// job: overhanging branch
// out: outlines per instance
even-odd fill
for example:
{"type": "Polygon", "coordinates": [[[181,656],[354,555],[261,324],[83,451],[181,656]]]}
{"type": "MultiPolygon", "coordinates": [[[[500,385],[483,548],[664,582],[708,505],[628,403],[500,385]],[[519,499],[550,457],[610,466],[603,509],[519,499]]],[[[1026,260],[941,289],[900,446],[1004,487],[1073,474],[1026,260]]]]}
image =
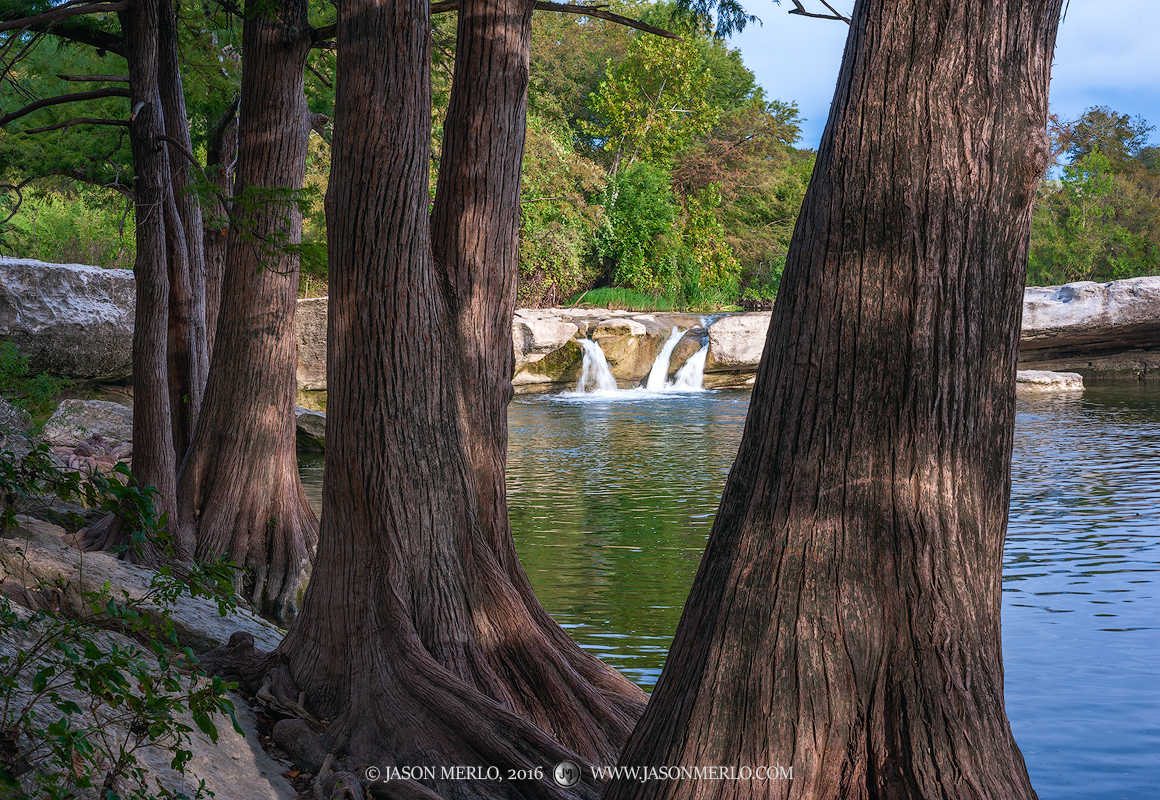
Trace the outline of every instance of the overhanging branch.
{"type": "Polygon", "coordinates": [[[799,0],[791,0],[796,7],[787,13],[797,15],[815,18],[843,21],[850,25],[851,20],[839,12],[825,0],[820,0],[825,7],[830,10],[831,14],[820,14],[807,11],[802,5],[799,0]]]}
{"type": "Polygon", "coordinates": [[[117,12],[128,10],[130,3],[126,0],[120,0],[116,2],[85,0],[73,0],[42,13],[33,16],[7,20],[0,22],[0,32],[12,30],[33,29],[38,29],[42,26],[49,25],[68,18],[93,13],[117,12]]]}
{"type": "MultiPolygon", "coordinates": [[[[88,26],[79,25],[73,20],[66,20],[62,22],[54,22],[31,24],[27,26],[28,30],[43,34],[50,34],[59,38],[93,47],[99,51],[106,51],[124,57],[126,53],[123,39],[119,36],[102,30],[94,30],[88,26]]],[[[109,6],[105,6],[103,10],[111,10],[109,6]]]]}
{"type": "MultiPolygon", "coordinates": [[[[593,17],[629,27],[669,39],[680,40],[681,37],[669,31],[649,25],[634,19],[610,12],[603,6],[549,2],[545,0],[537,0],[533,5],[534,9],[540,11],[549,11],[593,17]]],[[[335,38],[337,24],[314,28],[313,37],[316,47],[323,46],[324,41],[335,38]]],[[[459,7],[459,0],[443,0],[430,4],[430,11],[432,15],[457,11],[459,7]]]]}
{"type": "Polygon", "coordinates": [[[128,128],[130,123],[125,120],[99,118],[77,117],[64,122],[38,128],[27,129],[22,132],[28,134],[32,134],[48,132],[59,129],[66,128],[81,124],[94,125],[114,126],[128,128]]]}
{"type": "Polygon", "coordinates": [[[118,87],[105,88],[42,99],[0,118],[0,127],[4,126],[17,119],[42,108],[72,102],[112,97],[130,97],[129,89],[118,87]]]}
{"type": "Polygon", "coordinates": [[[129,75],[79,75],[57,74],[56,77],[63,80],[73,82],[114,82],[129,83],[129,75]]]}
{"type": "Polygon", "coordinates": [[[594,17],[612,22],[665,38],[680,40],[681,37],[669,31],[652,26],[631,18],[612,13],[602,6],[591,6],[579,4],[566,4],[538,0],[534,4],[534,9],[594,17]]]}

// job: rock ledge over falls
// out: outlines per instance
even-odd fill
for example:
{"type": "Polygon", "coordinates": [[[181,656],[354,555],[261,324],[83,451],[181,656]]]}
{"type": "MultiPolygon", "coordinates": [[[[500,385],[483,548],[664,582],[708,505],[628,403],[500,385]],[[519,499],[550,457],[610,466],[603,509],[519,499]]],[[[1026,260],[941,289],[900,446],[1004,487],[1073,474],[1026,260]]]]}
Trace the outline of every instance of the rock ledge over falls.
{"type": "MultiPolygon", "coordinates": [[[[601,309],[526,309],[517,311],[513,323],[516,392],[557,391],[575,386],[584,356],[578,338],[598,342],[621,389],[642,384],[675,326],[685,332],[671,354],[668,378],[706,343],[705,388],[750,386],[764,345],[771,312],[706,315],[679,313],[639,313],[601,309]]],[[[134,297],[132,272],[0,257],[0,338],[8,338],[32,361],[32,368],[88,382],[127,380],[130,357],[134,297]]],[[[1160,378],[1160,276],[1101,283],[1085,282],[1025,290],[1019,369],[1078,373],[1087,381],[1160,378]]],[[[321,404],[313,393],[325,391],[325,349],[327,297],[299,300],[297,316],[300,404],[319,410],[321,404]]]]}

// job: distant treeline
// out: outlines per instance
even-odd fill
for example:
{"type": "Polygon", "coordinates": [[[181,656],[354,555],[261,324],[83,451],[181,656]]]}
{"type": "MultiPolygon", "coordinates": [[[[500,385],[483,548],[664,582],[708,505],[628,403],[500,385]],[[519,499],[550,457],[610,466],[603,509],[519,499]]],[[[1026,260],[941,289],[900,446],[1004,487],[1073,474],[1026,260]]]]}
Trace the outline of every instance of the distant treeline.
{"type": "MultiPolygon", "coordinates": [[[[786,252],[814,162],[814,153],[797,147],[800,120],[795,104],[768,98],[736,51],[728,48],[702,19],[679,12],[674,3],[613,2],[612,10],[681,35],[679,42],[591,18],[541,12],[534,17],[527,136],[523,166],[519,303],[530,306],[566,304],[591,290],[606,302],[698,309],[769,303],[776,295],[786,252]]],[[[1028,283],[1042,286],[1078,280],[1102,281],[1160,272],[1160,165],[1147,122],[1098,106],[1071,123],[1053,119],[1051,133],[1058,162],[1041,184],[1036,201],[1028,283]]],[[[28,136],[6,129],[0,133],[3,217],[21,201],[15,215],[0,227],[0,253],[26,257],[130,267],[135,254],[127,141],[119,130],[65,127],[61,132],[28,136]]],[[[184,43],[190,62],[204,63],[186,83],[195,147],[203,160],[230,109],[238,78],[238,31],[226,17],[190,8],[184,43]]],[[[305,211],[301,290],[312,297],[326,292],[326,245],[322,198],[329,169],[328,130],[316,127],[301,205],[305,211]]],[[[85,48],[36,48],[41,63],[21,63],[23,72],[0,88],[4,110],[52,93],[51,75],[124,71],[114,55],[95,60],[85,48]]],[[[437,162],[454,58],[454,14],[436,16],[432,76],[434,157],[437,162]]],[[[333,105],[333,52],[313,54],[306,88],[312,112],[329,115],[333,105]]],[[[66,112],[45,108],[35,124],[46,126],[68,119],[66,112]]]]}

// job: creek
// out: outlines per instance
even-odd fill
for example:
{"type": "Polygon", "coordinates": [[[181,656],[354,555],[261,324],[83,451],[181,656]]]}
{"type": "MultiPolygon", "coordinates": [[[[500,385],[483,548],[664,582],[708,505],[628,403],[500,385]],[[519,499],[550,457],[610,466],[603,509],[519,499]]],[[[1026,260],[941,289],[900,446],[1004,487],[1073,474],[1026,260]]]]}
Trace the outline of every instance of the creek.
{"type": "MultiPolygon", "coordinates": [[[[1111,800],[1160,797],[1160,390],[1113,384],[1070,393],[1019,396],[1016,426],[1011,505],[1003,575],[1003,632],[1008,716],[1041,799],[1111,800]]],[[[669,390],[631,390],[516,397],[509,410],[508,486],[513,532],[521,559],[543,605],[578,641],[649,691],[658,677],[740,439],[749,400],[748,392],[669,390]]],[[[313,503],[320,502],[321,459],[303,462],[303,476],[313,503]]]]}

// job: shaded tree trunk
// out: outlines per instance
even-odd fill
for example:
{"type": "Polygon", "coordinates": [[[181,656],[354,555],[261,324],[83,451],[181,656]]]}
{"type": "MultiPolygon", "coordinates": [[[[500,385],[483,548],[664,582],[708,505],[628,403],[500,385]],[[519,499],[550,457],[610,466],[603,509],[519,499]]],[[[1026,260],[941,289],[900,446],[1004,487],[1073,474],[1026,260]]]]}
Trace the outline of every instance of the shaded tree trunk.
{"type": "Polygon", "coordinates": [[[187,450],[200,408],[208,372],[208,356],[206,326],[206,269],[203,245],[204,232],[201,206],[197,197],[191,190],[193,165],[188,158],[193,152],[179,61],[179,46],[175,0],[163,0],[160,5],[159,83],[166,124],[166,133],[174,142],[169,144],[170,186],[177,220],[170,235],[175,252],[171,260],[170,355],[171,406],[173,410],[175,449],[180,460],[187,450]]]}
{"type": "Polygon", "coordinates": [[[328,421],[324,495],[318,554],[299,620],[273,657],[253,661],[279,678],[289,700],[302,691],[312,712],[332,720],[323,741],[351,773],[362,774],[367,765],[424,765],[438,768],[430,787],[447,797],[596,796],[591,779],[565,790],[551,781],[550,766],[562,759],[606,761],[616,753],[641,709],[644,694],[566,639],[535,602],[511,546],[503,487],[504,414],[511,375],[510,314],[514,291],[516,225],[531,6],[526,0],[464,3],[460,19],[457,74],[447,129],[461,128],[447,143],[442,162],[455,172],[443,180],[433,219],[428,213],[430,23],[426,1],[349,0],[339,5],[336,110],[327,205],[329,254],[328,421]],[[506,770],[548,768],[539,781],[454,781],[441,778],[440,765],[483,764],[506,770]]]}
{"type": "MultiPolygon", "coordinates": [[[[142,0],[120,15],[128,63],[131,110],[130,140],[133,157],[137,255],[134,268],[136,299],[136,310],[132,349],[134,395],[132,475],[136,483],[157,488],[156,511],[173,519],[176,478],[167,367],[170,286],[168,268],[167,209],[173,204],[169,184],[170,168],[166,148],[161,137],[166,129],[159,87],[159,3],[142,0]]],[[[105,549],[126,544],[128,540],[119,516],[110,515],[86,530],[83,541],[87,549],[105,549]]],[[[158,552],[148,545],[142,550],[126,549],[122,557],[155,565],[161,561],[158,552]]]]}
{"type": "Polygon", "coordinates": [[[620,763],[628,765],[792,766],[793,780],[613,782],[606,798],[1035,798],[1004,710],[1000,620],[1001,565],[1009,492],[1016,359],[1033,192],[1047,162],[1047,88],[1061,0],[989,0],[968,4],[934,0],[860,0],[855,8],[835,100],[788,258],[739,452],[664,672],[620,763]]]}
{"type": "Polygon", "coordinates": [[[603,733],[606,742],[598,747],[586,720],[570,733],[549,719],[555,711],[545,706],[571,694],[584,698],[588,718],[634,722],[643,694],[620,674],[578,647],[540,605],[516,556],[506,500],[507,408],[512,396],[513,353],[512,330],[518,275],[519,190],[526,128],[532,4],[526,0],[463,0],[459,6],[455,65],[431,224],[433,255],[448,278],[448,299],[453,319],[461,430],[467,459],[473,471],[476,510],[482,542],[490,550],[487,569],[497,571],[496,581],[510,597],[513,616],[505,621],[512,631],[524,631],[523,652],[503,655],[496,661],[527,659],[560,663],[538,679],[541,694],[511,697],[512,707],[575,749],[612,758],[628,733],[616,727],[603,733]],[[542,684],[552,673],[563,678],[557,687],[542,684]],[[631,698],[631,712],[626,718],[624,698],[631,698]]]}
{"type": "Polygon", "coordinates": [[[220,309],[228,240],[228,226],[227,211],[222,199],[231,197],[237,156],[238,100],[235,99],[215,128],[209,142],[207,153],[207,174],[219,196],[212,196],[207,205],[206,221],[203,225],[203,246],[206,265],[205,296],[206,313],[207,353],[212,361],[212,355],[220,309]]]}
{"type": "Polygon", "coordinates": [[[295,414],[297,348],[294,324],[298,282],[298,254],[292,248],[301,242],[302,218],[294,195],[303,185],[310,119],[303,90],[304,67],[311,43],[306,0],[284,0],[275,18],[248,8],[243,30],[243,65],[238,145],[235,216],[239,223],[230,229],[214,354],[201,415],[180,479],[180,520],[184,538],[196,539],[196,555],[202,558],[224,556],[245,568],[240,589],[258,609],[285,622],[293,618],[317,539],[317,523],[300,483],[296,454],[295,414]]]}

